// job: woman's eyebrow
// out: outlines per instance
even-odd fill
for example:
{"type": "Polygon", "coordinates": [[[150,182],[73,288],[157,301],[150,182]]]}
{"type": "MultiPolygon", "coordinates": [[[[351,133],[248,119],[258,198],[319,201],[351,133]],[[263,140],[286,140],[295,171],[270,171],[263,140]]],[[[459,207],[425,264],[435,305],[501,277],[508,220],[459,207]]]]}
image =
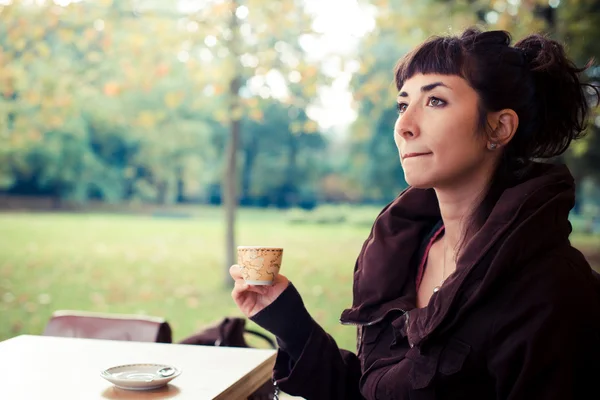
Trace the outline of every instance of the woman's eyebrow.
{"type": "MultiPolygon", "coordinates": [[[[445,87],[451,90],[451,88],[442,82],[435,82],[421,87],[421,92],[423,93],[428,92],[439,86],[445,87]]],[[[408,93],[404,91],[403,91],[398,94],[398,97],[408,97],[408,93]]]]}

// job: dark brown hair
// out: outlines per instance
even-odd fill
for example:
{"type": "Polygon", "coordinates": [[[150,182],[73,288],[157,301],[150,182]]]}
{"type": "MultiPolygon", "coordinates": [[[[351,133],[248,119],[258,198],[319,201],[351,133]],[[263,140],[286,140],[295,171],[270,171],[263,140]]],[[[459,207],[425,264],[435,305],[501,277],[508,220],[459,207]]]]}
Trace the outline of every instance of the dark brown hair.
{"type": "Polygon", "coordinates": [[[564,48],[560,43],[540,34],[532,34],[511,46],[511,35],[505,31],[482,31],[476,28],[469,28],[459,36],[433,36],[403,57],[395,67],[395,83],[398,91],[410,77],[418,73],[429,74],[456,75],[465,79],[479,95],[479,123],[482,132],[490,132],[487,123],[487,113],[507,109],[513,109],[519,117],[519,125],[513,138],[503,149],[502,157],[487,193],[468,221],[463,242],[482,225],[503,190],[521,177],[533,159],[549,159],[562,154],[569,146],[572,141],[584,135],[588,119],[589,107],[585,91],[587,86],[592,89],[591,93],[599,95],[598,88],[580,81],[579,74],[591,66],[591,61],[583,68],[579,68],[566,56],[564,48]]]}

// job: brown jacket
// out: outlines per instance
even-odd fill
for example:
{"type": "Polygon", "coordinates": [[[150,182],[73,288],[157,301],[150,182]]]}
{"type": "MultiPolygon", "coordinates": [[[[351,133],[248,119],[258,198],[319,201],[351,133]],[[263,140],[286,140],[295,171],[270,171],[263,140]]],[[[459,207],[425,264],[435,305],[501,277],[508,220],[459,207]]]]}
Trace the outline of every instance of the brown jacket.
{"type": "MultiPolygon", "coordinates": [[[[358,355],[337,348],[333,339],[309,318],[310,331],[298,347],[299,336],[272,329],[278,336],[281,345],[273,377],[284,391],[311,399],[585,399],[600,398],[600,386],[595,380],[600,372],[600,284],[581,252],[570,246],[568,214],[574,203],[574,182],[566,167],[536,164],[526,179],[505,191],[482,228],[469,242],[458,262],[456,272],[449,277],[440,291],[432,297],[428,307],[415,308],[417,266],[422,242],[441,217],[433,190],[408,189],[382,211],[360,253],[354,272],[353,306],[342,313],[341,323],[358,325],[358,355]]],[[[268,329],[273,327],[272,321],[286,319],[279,310],[293,304],[294,288],[258,315],[257,322],[268,329]]],[[[296,322],[304,320],[298,306],[288,312],[294,312],[296,322]]]]}

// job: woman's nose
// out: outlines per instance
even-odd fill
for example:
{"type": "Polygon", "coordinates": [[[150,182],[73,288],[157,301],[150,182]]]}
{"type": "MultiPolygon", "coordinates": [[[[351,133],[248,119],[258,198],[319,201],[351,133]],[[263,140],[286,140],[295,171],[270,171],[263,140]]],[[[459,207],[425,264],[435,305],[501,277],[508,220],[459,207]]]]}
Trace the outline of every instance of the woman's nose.
{"type": "Polygon", "coordinates": [[[395,125],[395,134],[402,138],[406,140],[413,138],[419,135],[419,127],[417,122],[416,113],[410,111],[410,108],[407,108],[398,118],[395,125]]]}

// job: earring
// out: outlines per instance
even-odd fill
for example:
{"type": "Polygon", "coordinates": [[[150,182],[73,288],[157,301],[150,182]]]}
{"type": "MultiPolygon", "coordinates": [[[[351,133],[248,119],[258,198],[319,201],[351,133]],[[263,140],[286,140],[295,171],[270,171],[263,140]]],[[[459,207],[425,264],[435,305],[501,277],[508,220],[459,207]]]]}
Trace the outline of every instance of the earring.
{"type": "Polygon", "coordinates": [[[490,150],[494,150],[498,147],[497,143],[491,143],[489,144],[489,148],[490,150]]]}

